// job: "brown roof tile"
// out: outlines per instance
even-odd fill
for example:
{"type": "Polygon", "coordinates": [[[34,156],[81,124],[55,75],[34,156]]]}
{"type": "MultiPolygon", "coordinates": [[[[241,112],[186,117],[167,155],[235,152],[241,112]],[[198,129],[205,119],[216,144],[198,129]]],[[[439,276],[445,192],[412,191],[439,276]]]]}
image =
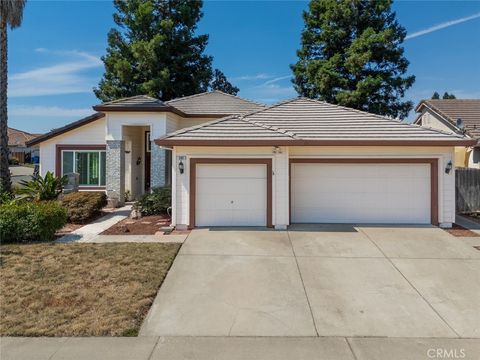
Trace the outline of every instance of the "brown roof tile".
{"type": "Polygon", "coordinates": [[[8,127],[10,128],[7,128],[8,140],[8,146],[17,147],[26,147],[26,142],[27,142],[40,136],[42,135],[38,134],[32,134],[27,132],[12,128],[8,127]]]}
{"type": "Polygon", "coordinates": [[[474,138],[480,139],[480,99],[430,99],[426,100],[422,100],[415,110],[420,113],[425,105],[456,127],[456,123],[457,119],[461,118],[465,125],[465,129],[467,133],[474,138]]]}

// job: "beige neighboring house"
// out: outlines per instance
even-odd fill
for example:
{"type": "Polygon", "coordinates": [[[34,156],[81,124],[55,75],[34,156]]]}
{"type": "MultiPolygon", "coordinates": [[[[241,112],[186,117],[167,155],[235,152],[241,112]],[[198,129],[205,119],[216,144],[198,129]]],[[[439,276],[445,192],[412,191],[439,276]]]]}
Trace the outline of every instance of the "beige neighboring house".
{"type": "Polygon", "coordinates": [[[457,147],[455,150],[455,166],[459,167],[480,168],[480,99],[431,99],[429,100],[423,100],[417,105],[416,110],[419,114],[415,123],[424,127],[436,129],[456,134],[465,134],[478,141],[476,145],[468,147],[457,147]]]}
{"type": "Polygon", "coordinates": [[[21,163],[29,162],[34,156],[38,156],[39,151],[38,146],[28,146],[25,144],[41,135],[39,134],[33,134],[23,131],[9,127],[7,130],[8,138],[9,159],[15,158],[17,160],[21,163]]]}

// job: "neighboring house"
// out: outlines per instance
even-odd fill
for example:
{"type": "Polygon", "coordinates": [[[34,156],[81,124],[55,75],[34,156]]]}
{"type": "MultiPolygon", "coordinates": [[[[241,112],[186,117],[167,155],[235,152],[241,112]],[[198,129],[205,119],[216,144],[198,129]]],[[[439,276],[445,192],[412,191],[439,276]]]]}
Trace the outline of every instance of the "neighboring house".
{"type": "Polygon", "coordinates": [[[34,156],[38,156],[38,146],[27,146],[26,143],[41,135],[37,134],[33,134],[23,131],[9,127],[7,130],[8,137],[9,159],[16,159],[20,163],[31,162],[31,160],[34,156]]]}
{"type": "Polygon", "coordinates": [[[355,110],[305,98],[297,98],[246,115],[232,116],[178,131],[155,140],[157,145],[171,148],[173,153],[172,204],[172,224],[180,228],[200,226],[273,226],[281,230],[292,223],[396,223],[437,224],[444,227],[451,226],[455,216],[455,170],[452,165],[455,146],[472,146],[475,141],[459,135],[430,129],[355,110]]]}
{"type": "Polygon", "coordinates": [[[425,127],[441,130],[457,134],[466,134],[472,138],[477,140],[477,144],[470,147],[457,147],[455,150],[455,165],[458,167],[480,168],[480,99],[432,99],[428,100],[423,100],[417,105],[416,110],[419,114],[415,123],[425,127]]]}
{"type": "Polygon", "coordinates": [[[101,104],[93,107],[97,113],[47,133],[30,142],[29,146],[36,145],[40,147],[40,172],[43,176],[48,170],[59,176],[72,172],[80,173],[80,190],[105,190],[110,198],[117,198],[121,205],[126,191],[135,199],[151,188],[169,184],[171,177],[171,152],[160,148],[151,141],[175,130],[196,125],[233,114],[245,113],[264,108],[265,106],[217,91],[162,102],[149,96],[137,96],[101,104]]]}

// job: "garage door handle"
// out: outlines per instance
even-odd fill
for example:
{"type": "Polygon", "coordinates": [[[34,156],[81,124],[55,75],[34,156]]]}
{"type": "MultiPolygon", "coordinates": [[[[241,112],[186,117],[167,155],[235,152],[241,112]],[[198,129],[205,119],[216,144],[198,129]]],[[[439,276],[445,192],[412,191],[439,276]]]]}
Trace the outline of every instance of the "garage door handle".
{"type": "Polygon", "coordinates": [[[229,202],[232,204],[235,202],[233,200],[229,202]]]}

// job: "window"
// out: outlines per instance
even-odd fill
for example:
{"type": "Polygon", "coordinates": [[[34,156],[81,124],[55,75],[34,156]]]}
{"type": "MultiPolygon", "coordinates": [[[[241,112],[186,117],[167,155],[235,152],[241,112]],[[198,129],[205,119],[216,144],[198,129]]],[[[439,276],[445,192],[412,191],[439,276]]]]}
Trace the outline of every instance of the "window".
{"type": "Polygon", "coordinates": [[[106,178],[106,155],[105,151],[88,151],[64,150],[62,153],[62,175],[74,172],[79,173],[79,186],[105,186],[106,178]]]}

